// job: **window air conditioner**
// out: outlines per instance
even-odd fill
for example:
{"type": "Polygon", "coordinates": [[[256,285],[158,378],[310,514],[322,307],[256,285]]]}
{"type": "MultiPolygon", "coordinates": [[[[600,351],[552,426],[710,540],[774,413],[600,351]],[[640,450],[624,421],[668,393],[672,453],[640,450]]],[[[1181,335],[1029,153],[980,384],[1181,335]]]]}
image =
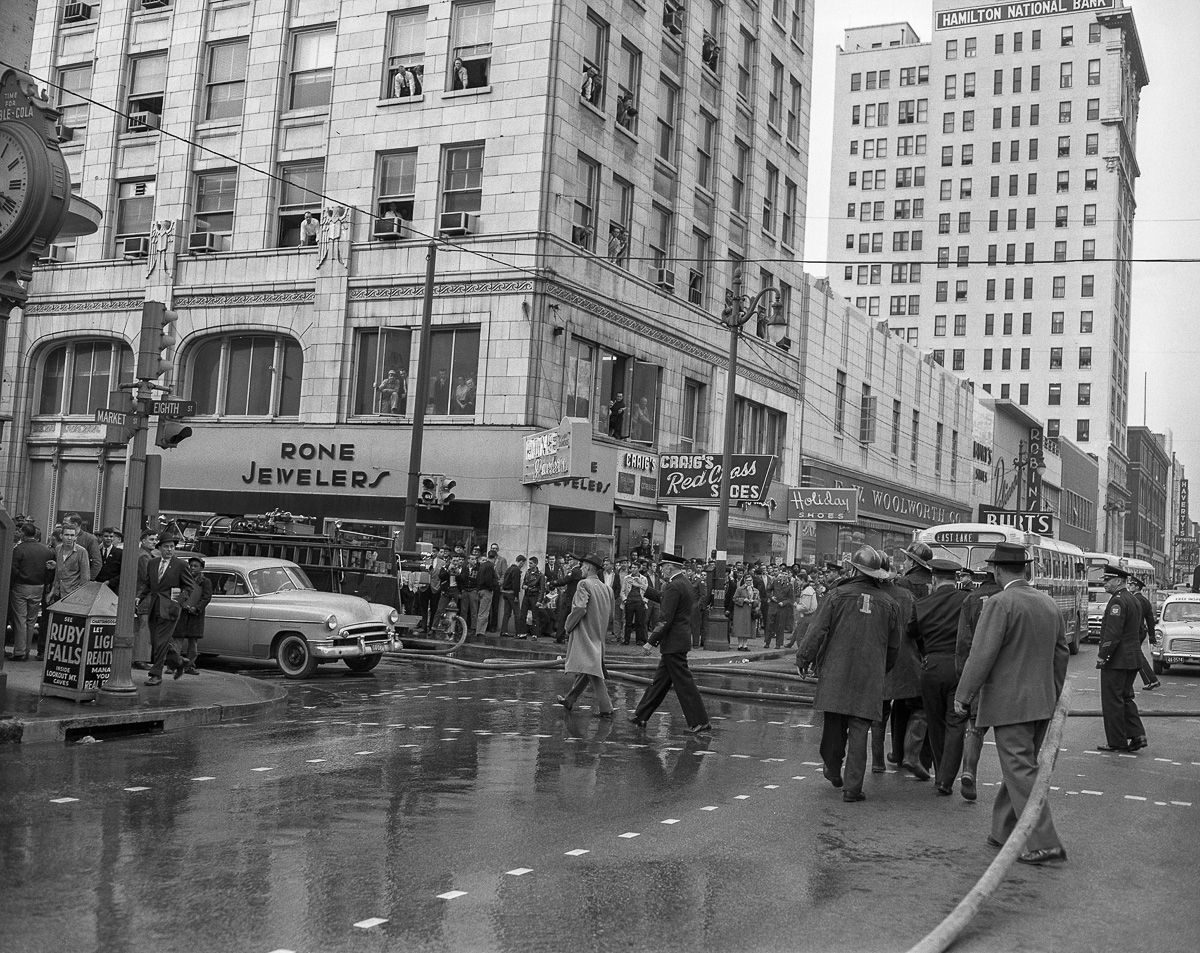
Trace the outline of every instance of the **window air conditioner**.
{"type": "Polygon", "coordinates": [[[439,220],[438,233],[444,236],[465,236],[471,234],[471,216],[465,212],[445,212],[440,215],[439,220]]]}
{"type": "Polygon", "coordinates": [[[211,232],[191,232],[188,241],[188,252],[196,254],[209,253],[221,251],[221,240],[219,235],[211,232]]]}
{"type": "Polygon", "coordinates": [[[55,124],[55,132],[60,143],[72,141],[74,139],[75,129],[60,122],[55,124]]]}
{"type": "Polygon", "coordinates": [[[405,222],[397,218],[385,217],[376,219],[373,223],[372,232],[374,238],[384,240],[396,240],[405,237],[405,222]]]}
{"type": "Polygon", "coordinates": [[[158,129],[160,126],[160,118],[159,114],[147,111],[138,111],[130,114],[128,119],[127,130],[131,132],[146,131],[150,129],[158,129]]]}
{"type": "Polygon", "coordinates": [[[124,239],[122,253],[125,258],[133,259],[142,258],[147,258],[150,251],[150,242],[148,236],[132,236],[124,239]]]}
{"type": "Polygon", "coordinates": [[[63,262],[65,259],[60,245],[51,244],[46,247],[45,252],[38,260],[38,264],[50,265],[63,262]]]}
{"type": "Polygon", "coordinates": [[[656,270],[655,284],[659,287],[670,292],[674,292],[675,282],[675,276],[673,272],[667,269],[660,268],[656,270]]]}
{"type": "Polygon", "coordinates": [[[152,9],[165,7],[169,5],[170,0],[141,0],[141,5],[143,9],[152,9]]]}
{"type": "Polygon", "coordinates": [[[90,4],[79,2],[69,3],[64,7],[63,21],[68,23],[85,21],[91,18],[92,8],[90,4]]]}

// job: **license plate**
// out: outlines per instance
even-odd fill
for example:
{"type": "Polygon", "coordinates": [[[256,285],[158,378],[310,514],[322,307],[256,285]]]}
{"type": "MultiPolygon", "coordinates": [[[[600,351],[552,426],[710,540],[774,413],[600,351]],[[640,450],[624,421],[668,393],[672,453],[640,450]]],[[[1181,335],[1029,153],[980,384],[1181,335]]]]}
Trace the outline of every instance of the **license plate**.
{"type": "Polygon", "coordinates": [[[384,649],[383,643],[366,643],[364,646],[364,652],[368,654],[381,654],[384,649]]]}
{"type": "Polygon", "coordinates": [[[1185,663],[1191,660],[1189,657],[1181,656],[1164,656],[1163,661],[1169,664],[1174,663],[1185,663]]]}

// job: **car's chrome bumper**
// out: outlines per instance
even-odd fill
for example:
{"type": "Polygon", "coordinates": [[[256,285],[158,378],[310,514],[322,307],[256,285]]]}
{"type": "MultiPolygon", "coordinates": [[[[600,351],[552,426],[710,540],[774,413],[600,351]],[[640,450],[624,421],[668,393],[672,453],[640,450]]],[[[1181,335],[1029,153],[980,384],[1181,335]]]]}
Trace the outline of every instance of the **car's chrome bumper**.
{"type": "Polygon", "coordinates": [[[392,651],[399,651],[404,648],[400,639],[394,636],[384,638],[374,637],[359,637],[353,641],[339,640],[340,645],[332,641],[309,643],[314,656],[318,659],[327,660],[362,657],[392,651]]]}

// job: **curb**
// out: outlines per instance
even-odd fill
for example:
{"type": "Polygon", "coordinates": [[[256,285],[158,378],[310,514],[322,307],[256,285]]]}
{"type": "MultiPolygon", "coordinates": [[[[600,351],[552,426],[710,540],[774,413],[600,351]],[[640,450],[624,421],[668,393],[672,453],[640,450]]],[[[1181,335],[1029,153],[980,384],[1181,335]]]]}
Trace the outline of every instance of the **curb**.
{"type": "Polygon", "coordinates": [[[258,699],[242,702],[220,703],[194,707],[168,708],[141,708],[130,711],[97,712],[57,718],[41,718],[23,719],[19,717],[0,719],[0,745],[10,744],[67,743],[68,734],[92,728],[132,728],[144,726],[154,730],[168,731],[258,716],[263,717],[281,712],[287,705],[288,689],[282,686],[252,683],[258,699]]]}

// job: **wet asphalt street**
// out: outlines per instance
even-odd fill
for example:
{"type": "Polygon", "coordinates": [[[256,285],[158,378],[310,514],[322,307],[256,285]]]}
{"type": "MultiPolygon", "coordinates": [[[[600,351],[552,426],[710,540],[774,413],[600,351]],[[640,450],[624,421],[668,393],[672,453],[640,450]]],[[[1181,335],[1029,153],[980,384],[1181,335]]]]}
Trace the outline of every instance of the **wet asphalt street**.
{"type": "MultiPolygon", "coordinates": [[[[294,686],[287,716],[272,723],[236,723],[66,748],[51,745],[0,748],[0,944],[5,953],[80,951],[502,951],[897,951],[907,949],[949,911],[995,856],[984,843],[998,771],[992,747],[984,752],[979,803],[943,797],[903,774],[868,775],[865,803],[847,805],[821,776],[817,749],[821,720],[806,708],[709,699],[716,729],[710,739],[687,734],[673,696],[641,734],[623,719],[601,721],[588,708],[567,716],[551,702],[568,682],[564,675],[388,661],[367,678],[332,670],[294,686]]],[[[1151,747],[1133,757],[1086,751],[1103,737],[1098,718],[1070,719],[1050,802],[1071,862],[1059,869],[1016,868],[955,950],[1193,950],[1200,944],[1194,909],[1200,878],[1200,718],[1148,720],[1151,747]]],[[[1163,677],[1165,692],[1138,696],[1143,708],[1200,708],[1200,678],[1183,673],[1163,677]]],[[[1092,648],[1071,661],[1077,709],[1098,706],[1092,648]]],[[[633,707],[641,686],[616,682],[618,709],[633,707]]]]}

